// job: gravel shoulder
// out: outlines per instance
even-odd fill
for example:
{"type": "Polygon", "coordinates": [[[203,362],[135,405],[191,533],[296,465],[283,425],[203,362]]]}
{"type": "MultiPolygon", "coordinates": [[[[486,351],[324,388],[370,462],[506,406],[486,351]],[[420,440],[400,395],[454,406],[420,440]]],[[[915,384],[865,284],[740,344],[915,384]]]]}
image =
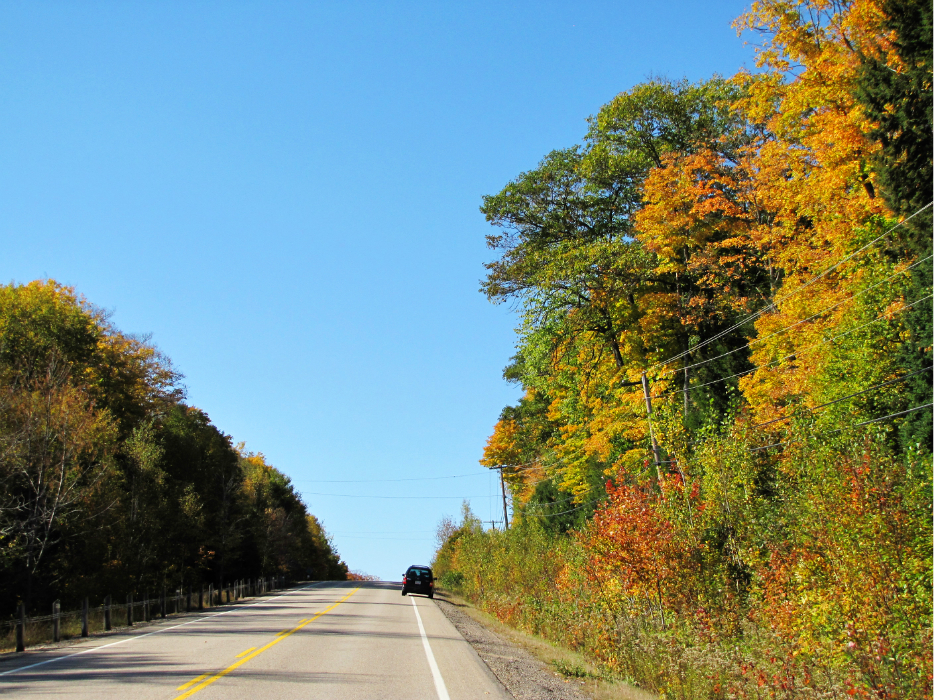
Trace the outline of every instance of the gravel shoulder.
{"type": "Polygon", "coordinates": [[[654,695],[622,683],[607,681],[596,676],[578,654],[555,647],[543,640],[509,628],[464,600],[445,591],[437,591],[435,597],[436,604],[516,700],[656,700],[654,695]],[[559,673],[557,669],[570,670],[572,674],[559,673]]]}

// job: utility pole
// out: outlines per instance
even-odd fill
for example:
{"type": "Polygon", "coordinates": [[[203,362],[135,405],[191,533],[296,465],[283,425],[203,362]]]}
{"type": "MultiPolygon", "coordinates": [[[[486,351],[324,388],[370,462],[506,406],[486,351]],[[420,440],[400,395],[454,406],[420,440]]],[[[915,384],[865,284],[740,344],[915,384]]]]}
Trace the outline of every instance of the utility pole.
{"type": "Polygon", "coordinates": [[[503,473],[503,470],[509,465],[500,465],[502,466],[489,467],[498,470],[500,475],[502,499],[503,505],[503,517],[504,529],[509,530],[509,524],[507,509],[507,503],[503,473]]]}
{"type": "Polygon", "coordinates": [[[663,481],[660,469],[660,456],[659,447],[655,438],[652,423],[652,414],[651,397],[648,380],[645,372],[643,372],[641,379],[647,411],[647,417],[654,460],[658,475],[659,481],[663,481]]]}
{"type": "Polygon", "coordinates": [[[503,472],[504,467],[500,467],[499,470],[501,482],[502,497],[503,503],[504,527],[505,530],[509,530],[507,510],[507,505],[503,472]]]}

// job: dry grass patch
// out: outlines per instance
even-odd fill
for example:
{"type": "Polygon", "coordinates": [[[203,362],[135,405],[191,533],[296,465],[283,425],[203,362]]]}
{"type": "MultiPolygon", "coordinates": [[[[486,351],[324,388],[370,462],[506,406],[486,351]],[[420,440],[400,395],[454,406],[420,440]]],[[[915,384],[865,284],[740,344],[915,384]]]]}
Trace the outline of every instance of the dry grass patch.
{"type": "Polygon", "coordinates": [[[504,639],[526,650],[543,663],[555,674],[578,681],[578,687],[596,700],[658,700],[654,694],[617,679],[609,677],[578,652],[556,645],[542,638],[511,627],[503,623],[493,616],[477,608],[465,599],[445,590],[444,597],[462,609],[466,614],[504,639]]]}

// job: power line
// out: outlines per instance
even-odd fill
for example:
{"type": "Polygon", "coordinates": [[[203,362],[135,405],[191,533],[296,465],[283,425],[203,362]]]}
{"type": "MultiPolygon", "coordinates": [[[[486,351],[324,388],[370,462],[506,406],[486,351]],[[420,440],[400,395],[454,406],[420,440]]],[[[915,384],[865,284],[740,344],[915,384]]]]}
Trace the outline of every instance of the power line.
{"type": "Polygon", "coordinates": [[[529,465],[541,465],[541,459],[538,458],[525,463],[516,465],[501,465],[485,467],[490,470],[511,469],[519,471],[527,471],[538,467],[529,465]]]}
{"type": "Polygon", "coordinates": [[[375,479],[353,480],[321,480],[307,479],[291,480],[295,483],[381,483],[436,480],[450,479],[484,475],[483,471],[478,473],[431,477],[418,477],[394,479],[375,479]]]}
{"type": "Polygon", "coordinates": [[[374,536],[376,537],[360,536],[338,536],[342,539],[363,539],[371,541],[417,541],[422,542],[431,540],[434,536],[428,536],[416,538],[402,538],[382,537],[374,536]]]}
{"type": "MultiPolygon", "coordinates": [[[[567,498],[553,501],[543,502],[536,502],[526,501],[524,505],[527,507],[533,506],[540,507],[544,507],[557,504],[571,502],[575,500],[574,496],[567,498]]],[[[537,484],[542,482],[535,482],[531,485],[537,484]]]]}
{"type": "Polygon", "coordinates": [[[934,255],[930,255],[922,259],[867,288],[860,291],[804,319],[800,320],[761,338],[753,339],[744,345],[730,350],[719,355],[681,368],[669,370],[665,373],[671,373],[689,370],[730,355],[744,349],[749,348],[754,344],[763,342],[797,326],[808,322],[836,308],[841,305],[858,297],[870,291],[892,279],[910,270],[923,262],[931,259],[934,255]]]}
{"type": "MultiPolygon", "coordinates": [[[[813,407],[807,408],[812,413],[828,406],[838,403],[902,381],[909,378],[934,369],[934,366],[930,366],[893,379],[885,381],[867,388],[827,402],[813,407]]],[[[796,416],[785,416],[787,417],[778,418],[753,425],[748,428],[750,430],[793,419],[796,416]]],[[[699,439],[688,443],[688,448],[703,443],[704,439],[699,439]]],[[[673,463],[677,460],[670,460],[665,463],[673,463]]],[[[774,443],[777,445],[785,443],[774,443]]]]}
{"type": "Polygon", "coordinates": [[[926,205],[895,225],[866,245],[841,259],[819,274],[813,277],[787,294],[776,298],[769,304],[761,309],[749,315],[731,327],[705,340],[691,348],[666,360],[655,363],[647,368],[646,373],[657,367],[663,367],[725,336],[759,317],[771,309],[777,308],[777,304],[799,293],[841,265],[874,245],[921,212],[931,206],[934,202],[930,202],[926,205]]]}
{"type": "Polygon", "coordinates": [[[604,498],[599,498],[581,504],[574,508],[556,513],[542,513],[538,514],[532,513],[524,513],[524,517],[553,517],[577,511],[587,506],[604,501],[604,498]]]}
{"type": "MultiPolygon", "coordinates": [[[[934,403],[929,403],[881,417],[861,422],[847,427],[813,433],[807,437],[813,437],[832,434],[882,421],[934,406],[934,403]]],[[[802,442],[804,438],[796,440],[780,442],[754,448],[749,448],[748,451],[755,452],[780,446],[794,444],[802,442]]]]}
{"type": "MultiPolygon", "coordinates": [[[[931,370],[932,366],[927,367],[875,385],[867,388],[810,408],[808,410],[812,412],[843,401],[852,398],[868,393],[877,389],[903,381],[911,377],[931,370]]],[[[751,426],[750,429],[754,429],[775,423],[790,420],[795,416],[787,416],[782,418],[778,418],[751,426]]]]}
{"type": "Polygon", "coordinates": [[[307,492],[302,491],[302,495],[327,496],[334,497],[357,498],[390,499],[455,499],[464,500],[485,498],[488,497],[484,495],[476,496],[421,496],[417,495],[409,496],[366,495],[354,494],[339,494],[329,493],[307,492]]]}
{"type": "Polygon", "coordinates": [[[345,536],[348,535],[394,535],[419,534],[434,533],[434,530],[404,531],[351,531],[331,533],[328,534],[345,536]]]}
{"type": "Polygon", "coordinates": [[[881,320],[890,318],[897,314],[901,313],[924,301],[931,299],[934,295],[928,295],[893,312],[884,312],[872,320],[859,326],[847,330],[817,343],[799,349],[783,357],[765,364],[725,377],[684,389],[677,389],[650,398],[658,399],[693,391],[734,378],[738,378],[757,371],[779,364],[804,352],[816,348],[859,330],[881,320]]]}

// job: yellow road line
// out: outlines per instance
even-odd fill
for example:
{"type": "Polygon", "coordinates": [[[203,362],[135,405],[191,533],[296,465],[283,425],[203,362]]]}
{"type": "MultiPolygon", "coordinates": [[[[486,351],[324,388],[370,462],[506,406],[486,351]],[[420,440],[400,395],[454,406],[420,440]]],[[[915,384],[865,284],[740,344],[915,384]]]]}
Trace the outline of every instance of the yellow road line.
{"type": "Polygon", "coordinates": [[[200,681],[209,675],[206,673],[178,687],[177,690],[184,690],[200,681]]]}
{"type": "Polygon", "coordinates": [[[234,658],[239,658],[256,649],[256,647],[252,647],[235,656],[237,657],[234,658]]]}
{"type": "Polygon", "coordinates": [[[281,632],[270,642],[222,670],[202,681],[208,674],[202,675],[177,689],[180,690],[193,684],[199,683],[181,695],[177,696],[174,700],[185,700],[214,682],[225,676],[237,668],[265,651],[292,634],[298,631],[320,617],[329,612],[345,601],[360,588],[356,587],[342,598],[324,610],[296,626],[295,628],[281,632]]]}

